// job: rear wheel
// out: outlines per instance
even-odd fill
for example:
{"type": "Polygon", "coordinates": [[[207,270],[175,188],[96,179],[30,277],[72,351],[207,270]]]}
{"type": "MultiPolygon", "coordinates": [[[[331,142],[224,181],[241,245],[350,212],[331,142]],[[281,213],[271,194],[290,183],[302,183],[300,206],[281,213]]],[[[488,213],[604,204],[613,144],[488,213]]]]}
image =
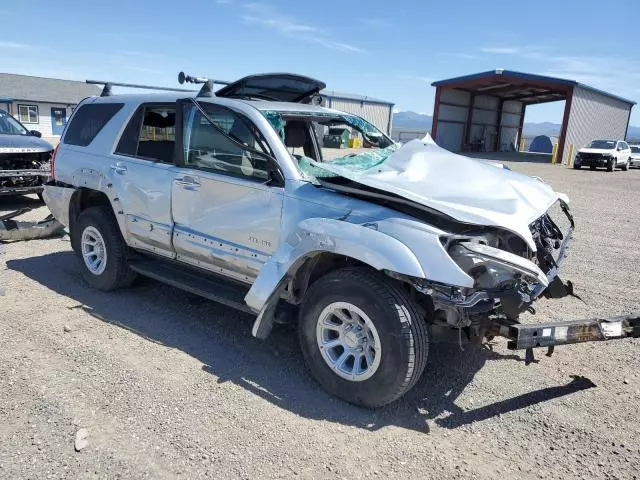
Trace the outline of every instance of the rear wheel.
{"type": "Polygon", "coordinates": [[[83,278],[92,286],[100,290],[108,291],[131,285],[136,275],[129,267],[127,263],[127,247],[122,237],[113,213],[109,207],[102,206],[98,207],[92,207],[82,211],[72,231],[72,242],[77,246],[76,253],[81,261],[83,278]]]}
{"type": "Polygon", "coordinates": [[[576,169],[581,169],[581,164],[575,164],[574,162],[573,168],[576,169]]]}
{"type": "Polygon", "coordinates": [[[627,159],[626,163],[621,167],[623,171],[628,171],[630,164],[630,159],[627,159]]]}
{"type": "Polygon", "coordinates": [[[331,393],[355,405],[371,408],[383,406],[399,398],[412,388],[424,370],[428,352],[428,339],[425,321],[418,308],[407,294],[382,274],[363,267],[349,267],[332,272],[316,281],[308,291],[300,312],[299,325],[299,339],[305,360],[313,375],[323,387],[331,393]]]}

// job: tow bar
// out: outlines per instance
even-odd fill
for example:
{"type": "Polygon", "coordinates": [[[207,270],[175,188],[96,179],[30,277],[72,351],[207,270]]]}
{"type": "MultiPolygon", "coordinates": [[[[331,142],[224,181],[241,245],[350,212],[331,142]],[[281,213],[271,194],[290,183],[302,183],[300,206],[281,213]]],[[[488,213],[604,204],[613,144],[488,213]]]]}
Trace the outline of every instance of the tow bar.
{"type": "Polygon", "coordinates": [[[499,323],[499,335],[508,338],[507,348],[513,350],[526,349],[525,363],[530,363],[534,361],[533,348],[548,347],[547,356],[551,356],[556,345],[560,345],[599,341],[604,341],[628,338],[640,338],[640,312],[635,312],[628,315],[581,320],[539,324],[511,324],[504,322],[499,323]]]}

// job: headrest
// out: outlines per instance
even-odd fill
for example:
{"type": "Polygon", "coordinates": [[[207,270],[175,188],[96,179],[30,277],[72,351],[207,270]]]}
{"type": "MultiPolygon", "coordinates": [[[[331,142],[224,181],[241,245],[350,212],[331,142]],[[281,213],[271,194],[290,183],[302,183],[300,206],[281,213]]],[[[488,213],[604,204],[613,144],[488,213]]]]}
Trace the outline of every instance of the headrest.
{"type": "Polygon", "coordinates": [[[285,128],[285,143],[286,147],[297,148],[304,147],[305,142],[307,137],[306,132],[306,126],[304,122],[300,121],[291,121],[286,123],[285,128]]]}

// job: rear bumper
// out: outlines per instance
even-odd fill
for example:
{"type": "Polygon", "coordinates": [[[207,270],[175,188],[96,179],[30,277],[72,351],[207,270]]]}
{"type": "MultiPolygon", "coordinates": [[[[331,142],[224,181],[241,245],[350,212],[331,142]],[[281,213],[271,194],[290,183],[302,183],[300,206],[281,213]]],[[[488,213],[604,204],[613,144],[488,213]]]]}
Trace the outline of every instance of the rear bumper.
{"type": "Polygon", "coordinates": [[[64,187],[53,185],[51,181],[50,183],[44,186],[43,195],[44,200],[47,206],[55,218],[66,227],[69,227],[69,210],[71,198],[75,191],[75,189],[71,187],[64,187]]]}

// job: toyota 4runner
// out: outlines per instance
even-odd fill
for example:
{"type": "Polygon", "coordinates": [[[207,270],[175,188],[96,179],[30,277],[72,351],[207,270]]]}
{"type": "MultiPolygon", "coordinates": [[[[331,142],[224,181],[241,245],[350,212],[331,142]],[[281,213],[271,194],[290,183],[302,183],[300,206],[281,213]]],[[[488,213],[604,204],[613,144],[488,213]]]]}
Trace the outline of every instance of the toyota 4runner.
{"type": "Polygon", "coordinates": [[[478,343],[496,336],[507,337],[509,349],[525,349],[530,361],[534,348],[639,335],[639,315],[543,324],[520,324],[517,318],[541,296],[552,298],[571,294],[572,287],[557,276],[574,228],[567,197],[554,191],[543,181],[441,149],[428,137],[399,146],[363,118],[317,105],[317,95],[326,85],[310,78],[288,74],[252,75],[213,92],[211,80],[180,77],[204,85],[198,94],[174,93],[111,95],[107,85],[103,96],[86,99],[76,108],[52,162],[53,180],[45,187],[45,201],[56,218],[69,228],[72,247],[78,255],[85,280],[96,289],[111,290],[131,285],[138,273],[254,314],[253,335],[265,339],[277,318],[296,312],[301,350],[312,374],[330,392],[354,404],[376,408],[398,399],[416,383],[426,365],[429,336],[450,328],[478,343]],[[367,148],[347,151],[323,147],[320,140],[333,128],[346,129],[367,148]]]}

